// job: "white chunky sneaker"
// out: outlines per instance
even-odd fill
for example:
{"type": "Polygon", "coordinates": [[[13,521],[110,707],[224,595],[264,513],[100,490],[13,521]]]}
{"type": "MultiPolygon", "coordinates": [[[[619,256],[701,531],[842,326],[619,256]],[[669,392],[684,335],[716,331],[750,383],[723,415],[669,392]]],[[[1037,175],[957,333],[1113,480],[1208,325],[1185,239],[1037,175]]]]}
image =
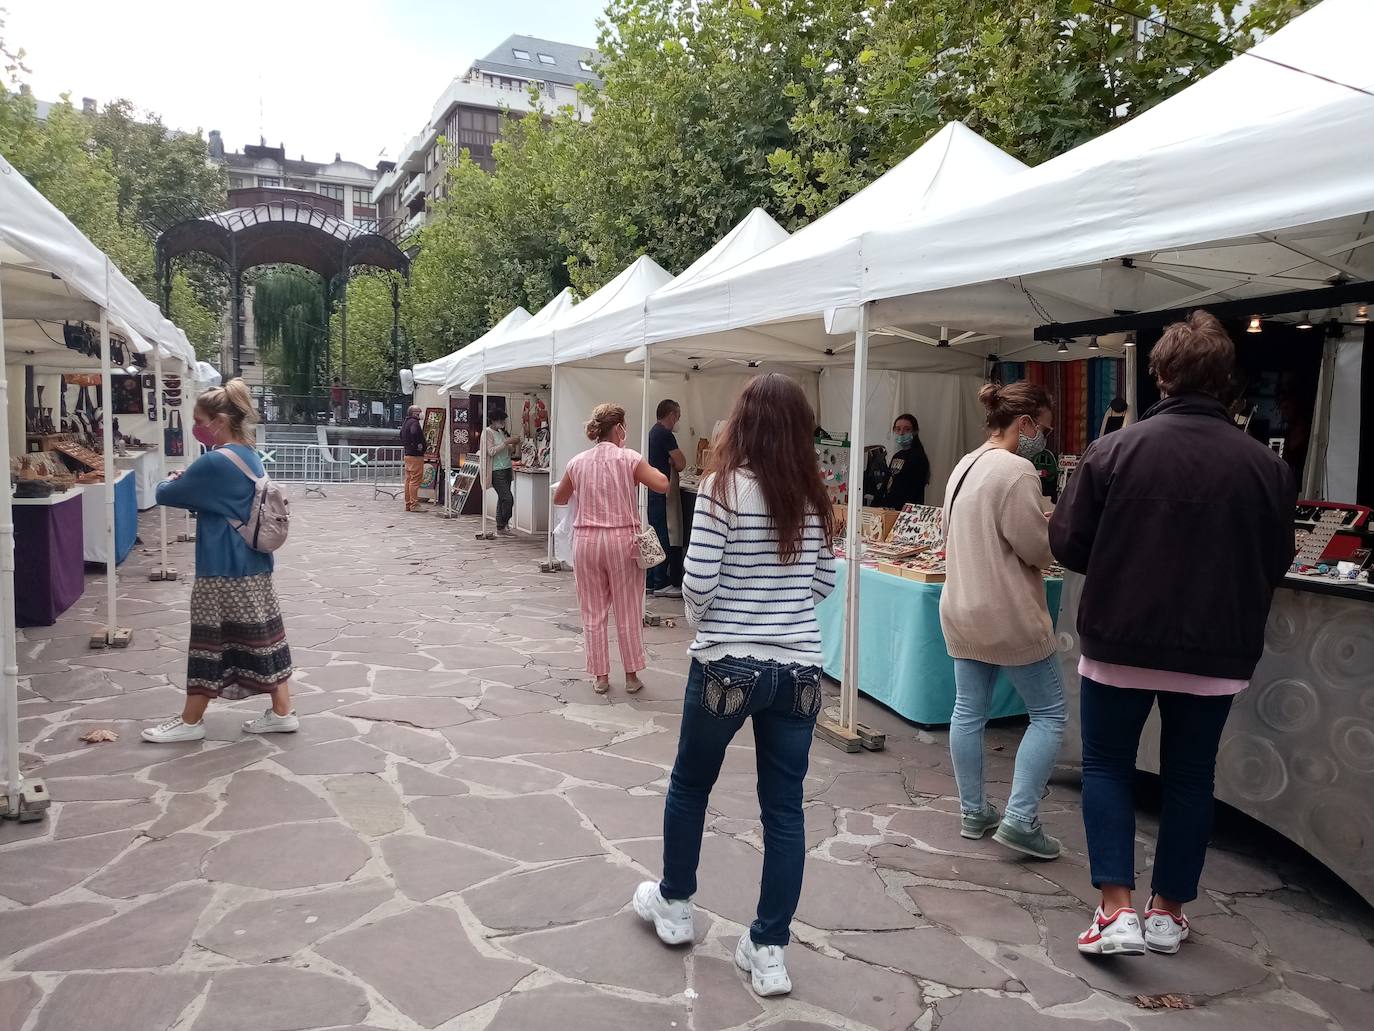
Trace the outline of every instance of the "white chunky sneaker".
{"type": "Polygon", "coordinates": [[[1145,915],[1144,928],[1144,940],[1147,948],[1154,952],[1165,954],[1174,954],[1178,952],[1182,942],[1189,937],[1189,925],[1186,915],[1175,916],[1167,910],[1155,908],[1152,901],[1145,915]]]}
{"type": "Polygon", "coordinates": [[[742,970],[750,973],[752,988],[757,995],[764,997],[783,995],[791,992],[792,985],[785,966],[783,946],[756,946],[747,931],[739,941],[735,955],[736,965],[742,970]]]}
{"type": "Polygon", "coordinates": [[[242,726],[243,732],[255,734],[278,733],[287,733],[296,732],[299,728],[299,720],[294,711],[284,716],[276,714],[270,707],[263,715],[255,719],[243,722],[242,726]]]}
{"type": "Polygon", "coordinates": [[[1145,944],[1138,915],[1134,909],[1124,907],[1107,916],[1100,906],[1095,910],[1093,922],[1087,930],[1078,936],[1077,943],[1079,952],[1095,955],[1144,955],[1145,944]]]}
{"type": "Polygon", "coordinates": [[[179,716],[167,720],[155,727],[144,729],[141,733],[142,740],[152,743],[178,743],[204,740],[206,733],[203,722],[192,724],[185,723],[179,716]]]}
{"type": "Polygon", "coordinates": [[[635,912],[646,921],[652,923],[660,940],[669,945],[676,945],[690,942],[694,936],[692,908],[690,900],[671,901],[663,898],[657,882],[646,881],[639,884],[632,899],[635,912]]]}

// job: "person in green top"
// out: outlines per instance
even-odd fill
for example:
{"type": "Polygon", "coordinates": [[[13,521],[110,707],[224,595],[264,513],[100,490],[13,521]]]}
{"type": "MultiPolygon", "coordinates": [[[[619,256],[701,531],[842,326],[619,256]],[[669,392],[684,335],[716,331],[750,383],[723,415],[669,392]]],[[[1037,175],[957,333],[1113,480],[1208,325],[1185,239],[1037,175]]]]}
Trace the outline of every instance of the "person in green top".
{"type": "Polygon", "coordinates": [[[496,513],[497,533],[502,536],[515,536],[509,527],[514,507],[512,484],[513,480],[512,453],[519,447],[521,439],[520,435],[508,436],[506,431],[508,420],[506,411],[498,407],[490,413],[488,424],[482,439],[482,452],[487,467],[490,471],[490,486],[496,491],[498,500],[496,513]]]}

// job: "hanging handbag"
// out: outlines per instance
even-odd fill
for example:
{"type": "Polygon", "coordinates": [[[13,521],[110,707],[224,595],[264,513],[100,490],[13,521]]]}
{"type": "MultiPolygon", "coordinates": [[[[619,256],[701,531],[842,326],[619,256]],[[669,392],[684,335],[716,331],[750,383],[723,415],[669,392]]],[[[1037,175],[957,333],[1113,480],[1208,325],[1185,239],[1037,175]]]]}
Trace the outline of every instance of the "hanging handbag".
{"type": "Polygon", "coordinates": [[[166,416],[164,428],[164,454],[170,457],[182,457],[184,453],[184,440],[181,413],[178,409],[172,409],[166,416]]]}
{"type": "Polygon", "coordinates": [[[650,569],[662,563],[667,559],[656,530],[651,527],[640,529],[635,538],[637,565],[642,569],[650,569]]]}

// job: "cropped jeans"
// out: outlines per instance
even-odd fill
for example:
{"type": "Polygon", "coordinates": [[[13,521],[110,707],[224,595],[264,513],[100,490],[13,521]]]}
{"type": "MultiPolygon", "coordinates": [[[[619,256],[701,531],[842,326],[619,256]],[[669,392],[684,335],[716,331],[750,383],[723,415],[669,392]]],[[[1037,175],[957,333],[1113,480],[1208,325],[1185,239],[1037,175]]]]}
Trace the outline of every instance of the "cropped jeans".
{"type": "Polygon", "coordinates": [[[1066,717],[1064,694],[1057,656],[1053,655],[1032,664],[1004,667],[969,659],[955,659],[956,699],[950,729],[950,749],[963,814],[981,813],[987,805],[984,787],[984,732],[989,715],[994,687],[999,673],[1004,671],[1029,712],[1030,723],[1017,750],[1012,787],[1004,815],[1031,830],[1038,826],[1038,808],[1061,744],[1066,717]]]}
{"type": "Polygon", "coordinates": [[[820,668],[746,658],[729,657],[706,664],[693,659],[688,679],[678,749],[665,805],[663,878],[659,887],[664,899],[689,900],[697,890],[697,873],[707,805],[731,740],[749,718],[753,720],[760,809],[764,832],[764,853],[757,915],[750,929],[751,939],[760,946],[785,946],[800,896],[806,847],[802,800],[814,727],[821,704],[820,668]]]}

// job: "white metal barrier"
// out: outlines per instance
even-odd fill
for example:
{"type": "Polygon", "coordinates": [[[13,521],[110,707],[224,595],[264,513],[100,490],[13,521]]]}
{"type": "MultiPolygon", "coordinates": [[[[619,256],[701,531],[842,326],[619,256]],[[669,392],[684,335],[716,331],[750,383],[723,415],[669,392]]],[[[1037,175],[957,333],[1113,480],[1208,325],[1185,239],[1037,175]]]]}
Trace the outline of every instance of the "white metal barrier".
{"type": "Polygon", "coordinates": [[[308,493],[325,494],[325,487],[338,484],[364,484],[372,487],[374,499],[383,494],[395,498],[403,491],[403,449],[400,445],[378,446],[331,445],[267,442],[258,444],[258,453],[269,476],[281,483],[304,483],[308,493]]]}

